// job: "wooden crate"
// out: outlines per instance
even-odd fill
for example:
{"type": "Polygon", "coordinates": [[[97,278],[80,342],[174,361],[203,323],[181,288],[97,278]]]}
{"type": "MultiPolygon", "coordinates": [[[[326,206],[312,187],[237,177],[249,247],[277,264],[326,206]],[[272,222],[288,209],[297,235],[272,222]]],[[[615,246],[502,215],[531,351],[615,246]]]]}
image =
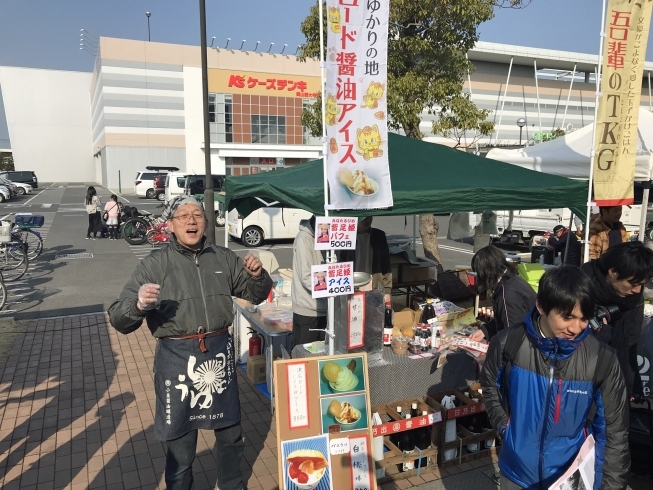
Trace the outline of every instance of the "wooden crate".
{"type": "Polygon", "coordinates": [[[490,430],[484,433],[476,434],[467,429],[464,425],[458,422],[466,417],[485,412],[485,405],[483,395],[475,390],[480,388],[479,384],[463,390],[452,390],[427,395],[426,402],[433,407],[442,407],[441,402],[444,396],[454,395],[461,402],[459,407],[448,409],[442,408],[443,418],[443,423],[439,424],[433,432],[434,444],[438,447],[439,463],[440,467],[447,467],[479,459],[497,452],[496,445],[499,441],[494,430],[490,430]],[[457,439],[450,442],[445,442],[446,421],[456,420],[457,424],[457,439]],[[457,457],[448,461],[444,460],[445,450],[457,449],[457,457]],[[469,451],[468,445],[478,444],[478,451],[469,451]],[[494,440],[494,447],[486,447],[486,441],[494,440]]]}
{"type": "Polygon", "coordinates": [[[376,468],[385,468],[385,476],[377,480],[380,484],[410,477],[427,472],[433,471],[436,467],[438,449],[436,445],[432,443],[431,447],[422,451],[422,458],[430,458],[426,467],[407,471],[400,471],[398,466],[407,461],[419,459],[419,452],[408,455],[404,455],[391,440],[391,435],[400,433],[406,430],[413,430],[421,428],[419,422],[422,417],[415,419],[418,424],[408,429],[403,427],[406,421],[401,414],[411,410],[412,403],[418,403],[418,412],[428,411],[428,416],[437,421],[430,426],[432,442],[434,439],[433,434],[442,419],[441,411],[432,401],[430,405],[426,403],[426,397],[419,399],[407,399],[373,407],[371,411],[379,414],[385,424],[375,427],[379,435],[384,437],[384,445],[390,450],[384,453],[384,459],[376,462],[376,468]],[[397,406],[401,407],[401,413],[397,412],[397,406]]]}

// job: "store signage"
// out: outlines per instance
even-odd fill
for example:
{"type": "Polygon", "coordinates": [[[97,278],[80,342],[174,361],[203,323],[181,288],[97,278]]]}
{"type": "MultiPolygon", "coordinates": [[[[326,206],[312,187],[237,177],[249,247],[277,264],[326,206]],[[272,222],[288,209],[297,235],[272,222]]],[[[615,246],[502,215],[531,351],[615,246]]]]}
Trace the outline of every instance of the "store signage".
{"type": "Polygon", "coordinates": [[[245,94],[284,97],[316,98],[319,94],[320,88],[319,77],[284,75],[259,72],[239,72],[217,69],[209,69],[209,90],[217,93],[245,94]]]}
{"type": "Polygon", "coordinates": [[[350,451],[351,471],[351,488],[355,490],[372,490],[372,480],[368,444],[368,440],[366,436],[360,437],[350,437],[350,443],[351,447],[350,451]]]}
{"type": "Polygon", "coordinates": [[[442,415],[439,411],[434,413],[419,417],[381,424],[373,427],[372,432],[373,437],[388,435],[434,424],[442,421],[442,415]]]}
{"type": "Polygon", "coordinates": [[[355,250],[356,246],[358,218],[343,218],[321,217],[316,217],[315,244],[315,250],[355,250]]]}
{"type": "Polygon", "coordinates": [[[344,262],[342,263],[324,264],[311,266],[312,287],[312,298],[322,298],[334,296],[351,294],[354,292],[353,269],[353,262],[344,262]]]}
{"type": "Polygon", "coordinates": [[[326,151],[328,177],[330,185],[330,209],[370,209],[391,207],[393,203],[388,158],[387,97],[387,67],[389,0],[362,2],[355,0],[327,0],[327,65],[324,121],[328,140],[326,151]]]}
{"type": "Polygon", "coordinates": [[[348,349],[350,350],[364,347],[365,341],[365,332],[366,310],[365,300],[366,296],[364,292],[358,292],[353,294],[349,301],[348,322],[348,349]]]}
{"type": "Polygon", "coordinates": [[[651,1],[609,0],[604,31],[601,89],[596,124],[596,131],[593,186],[596,206],[616,206],[633,204],[633,186],[638,138],[638,123],[643,71],[653,4],[651,1]]]}
{"type": "Polygon", "coordinates": [[[288,407],[288,424],[290,430],[309,427],[310,423],[309,419],[308,400],[307,377],[307,362],[298,362],[287,365],[288,407]]]}

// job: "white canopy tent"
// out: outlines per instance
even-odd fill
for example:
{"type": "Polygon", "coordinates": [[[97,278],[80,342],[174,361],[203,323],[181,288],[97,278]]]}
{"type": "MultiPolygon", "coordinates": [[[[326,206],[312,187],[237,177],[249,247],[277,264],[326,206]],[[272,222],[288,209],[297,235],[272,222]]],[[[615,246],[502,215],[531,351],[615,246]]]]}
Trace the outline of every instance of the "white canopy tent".
{"type": "MultiPolygon", "coordinates": [[[[520,166],[528,169],[575,179],[588,179],[590,174],[590,154],[592,146],[593,123],[559,138],[533,146],[526,147],[522,149],[510,150],[495,148],[488,152],[487,157],[496,160],[520,166]]],[[[635,182],[647,182],[653,179],[653,162],[651,155],[653,148],[653,114],[646,109],[640,107],[639,118],[637,152],[635,178],[635,182]]]]}

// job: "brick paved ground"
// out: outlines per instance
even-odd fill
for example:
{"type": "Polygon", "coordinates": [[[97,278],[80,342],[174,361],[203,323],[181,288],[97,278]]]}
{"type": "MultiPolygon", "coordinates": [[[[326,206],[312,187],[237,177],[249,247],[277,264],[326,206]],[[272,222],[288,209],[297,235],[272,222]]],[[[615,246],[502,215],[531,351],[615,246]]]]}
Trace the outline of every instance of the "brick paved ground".
{"type": "MultiPolygon", "coordinates": [[[[147,489],[164,488],[165,445],[153,439],[154,393],[152,368],[155,342],[146,327],[125,337],[109,326],[107,316],[103,313],[32,321],[25,332],[16,337],[10,356],[0,368],[0,488],[10,490],[87,489],[147,489]]],[[[269,490],[278,488],[275,426],[269,410],[269,401],[253,387],[239,370],[239,384],[243,428],[246,445],[242,467],[249,490],[269,490]]],[[[405,489],[414,486],[424,489],[458,489],[491,490],[495,488],[485,474],[492,470],[492,460],[488,459],[383,486],[383,490],[405,489]]],[[[212,431],[200,431],[197,458],[194,465],[196,490],[213,488],[216,478],[215,461],[211,451],[214,441],[212,431]]]]}

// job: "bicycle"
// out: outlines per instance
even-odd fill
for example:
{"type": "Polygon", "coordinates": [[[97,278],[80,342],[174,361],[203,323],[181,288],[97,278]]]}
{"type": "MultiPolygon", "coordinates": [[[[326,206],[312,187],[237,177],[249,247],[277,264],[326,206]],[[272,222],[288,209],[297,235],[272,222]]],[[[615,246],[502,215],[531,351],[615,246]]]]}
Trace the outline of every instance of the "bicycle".
{"type": "Polygon", "coordinates": [[[11,235],[13,239],[20,239],[23,243],[27,244],[27,250],[26,250],[29,260],[33,260],[39,256],[42,252],[44,247],[43,239],[39,232],[33,229],[18,226],[12,230],[11,235]]]}
{"type": "Polygon", "coordinates": [[[146,211],[144,211],[137,216],[127,219],[121,226],[121,236],[131,245],[141,245],[148,241],[148,231],[149,231],[158,225],[165,223],[162,217],[154,215],[146,211]]]}
{"type": "Polygon", "coordinates": [[[15,238],[7,242],[0,242],[0,271],[5,282],[11,282],[20,279],[27,271],[29,265],[29,261],[25,244],[22,240],[15,238]]]}
{"type": "Polygon", "coordinates": [[[1,310],[6,306],[7,300],[7,296],[8,296],[6,287],[4,283],[4,280],[1,273],[0,274],[0,310],[1,310]]]}

